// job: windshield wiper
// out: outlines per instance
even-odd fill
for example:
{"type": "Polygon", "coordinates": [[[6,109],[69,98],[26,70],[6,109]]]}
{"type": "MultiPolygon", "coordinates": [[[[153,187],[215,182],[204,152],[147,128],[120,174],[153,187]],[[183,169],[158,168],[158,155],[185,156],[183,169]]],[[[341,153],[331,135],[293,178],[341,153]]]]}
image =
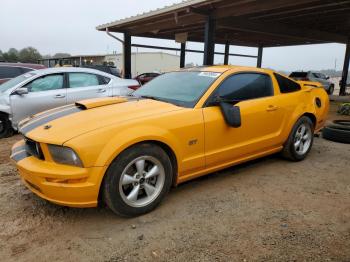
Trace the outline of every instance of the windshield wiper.
{"type": "Polygon", "coordinates": [[[160,100],[160,99],[154,96],[144,95],[143,95],[139,97],[149,99],[156,100],[160,100]]]}

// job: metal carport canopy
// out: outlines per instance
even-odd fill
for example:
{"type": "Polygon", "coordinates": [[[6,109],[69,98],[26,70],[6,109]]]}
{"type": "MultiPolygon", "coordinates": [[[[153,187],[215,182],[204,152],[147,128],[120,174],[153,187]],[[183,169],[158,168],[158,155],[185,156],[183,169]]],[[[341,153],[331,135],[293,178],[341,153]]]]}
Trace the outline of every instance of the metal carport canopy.
{"type": "Polygon", "coordinates": [[[97,30],[123,33],[128,36],[133,36],[174,40],[177,33],[188,33],[187,41],[205,42],[205,51],[204,56],[209,55],[207,62],[211,63],[214,44],[225,44],[255,47],[269,47],[325,43],[343,43],[349,46],[350,28],[350,1],[334,0],[190,0],[121,20],[98,26],[97,30]]]}

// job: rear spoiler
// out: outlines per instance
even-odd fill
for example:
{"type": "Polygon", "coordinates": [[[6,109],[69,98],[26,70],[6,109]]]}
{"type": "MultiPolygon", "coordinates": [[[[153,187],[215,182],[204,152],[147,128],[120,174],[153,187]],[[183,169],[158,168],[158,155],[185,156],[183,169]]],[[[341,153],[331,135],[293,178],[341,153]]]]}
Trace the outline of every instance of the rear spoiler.
{"type": "Polygon", "coordinates": [[[311,88],[309,87],[314,88],[323,88],[323,85],[322,84],[318,82],[306,81],[297,81],[301,86],[307,88],[307,87],[311,88]]]}

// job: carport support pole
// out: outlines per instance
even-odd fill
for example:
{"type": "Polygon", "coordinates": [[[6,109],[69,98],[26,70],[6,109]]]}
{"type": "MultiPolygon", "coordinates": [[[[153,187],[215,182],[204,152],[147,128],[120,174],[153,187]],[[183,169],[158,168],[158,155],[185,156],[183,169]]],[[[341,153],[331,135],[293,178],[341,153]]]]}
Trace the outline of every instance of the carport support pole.
{"type": "Polygon", "coordinates": [[[215,43],[214,41],[215,37],[215,33],[216,23],[215,19],[211,16],[209,15],[206,20],[205,24],[204,41],[204,56],[203,65],[213,65],[214,61],[215,43]]]}
{"type": "Polygon", "coordinates": [[[185,67],[185,63],[186,47],[186,41],[185,43],[181,43],[180,59],[180,68],[184,68],[185,67]]]}
{"type": "Polygon", "coordinates": [[[228,65],[229,59],[229,55],[230,43],[227,41],[225,45],[224,58],[224,65],[228,65]]]}
{"type": "Polygon", "coordinates": [[[124,33],[124,41],[123,45],[124,53],[123,59],[124,73],[124,78],[129,79],[132,77],[131,74],[131,37],[129,33],[124,33]]]}
{"type": "Polygon", "coordinates": [[[346,95],[346,86],[348,75],[349,68],[350,56],[350,38],[346,46],[346,49],[344,63],[343,67],[342,78],[339,95],[342,96],[346,95]]]}
{"type": "Polygon", "coordinates": [[[259,45],[258,50],[257,63],[257,67],[260,68],[261,68],[262,64],[263,47],[262,45],[261,45],[259,45]]]}

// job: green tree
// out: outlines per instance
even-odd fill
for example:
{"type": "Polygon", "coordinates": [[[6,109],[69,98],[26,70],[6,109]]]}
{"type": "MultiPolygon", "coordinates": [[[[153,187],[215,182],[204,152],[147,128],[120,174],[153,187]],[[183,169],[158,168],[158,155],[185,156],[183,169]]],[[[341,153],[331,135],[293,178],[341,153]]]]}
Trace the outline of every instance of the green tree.
{"type": "Polygon", "coordinates": [[[4,60],[2,51],[0,49],[0,62],[3,62],[4,60]]]}
{"type": "Polygon", "coordinates": [[[38,50],[32,47],[26,47],[28,48],[24,48],[19,52],[18,59],[19,61],[25,63],[37,63],[39,59],[43,58],[42,57],[38,50]]]}
{"type": "Polygon", "coordinates": [[[18,50],[14,48],[11,48],[7,51],[9,52],[3,53],[3,57],[4,61],[9,62],[18,62],[18,50]]]}
{"type": "Polygon", "coordinates": [[[72,56],[68,53],[57,53],[53,55],[53,58],[58,58],[68,57],[72,56]]]}

